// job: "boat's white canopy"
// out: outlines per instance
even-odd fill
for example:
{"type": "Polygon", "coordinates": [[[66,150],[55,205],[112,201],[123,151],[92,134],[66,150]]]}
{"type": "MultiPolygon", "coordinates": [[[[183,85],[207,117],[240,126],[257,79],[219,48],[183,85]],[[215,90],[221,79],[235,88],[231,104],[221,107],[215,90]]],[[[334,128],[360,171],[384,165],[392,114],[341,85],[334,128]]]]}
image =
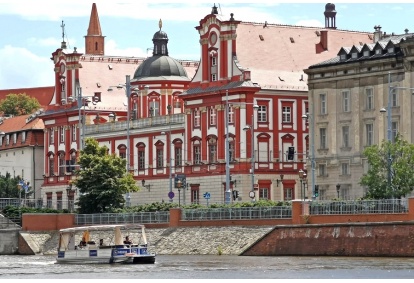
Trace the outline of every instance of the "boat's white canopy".
{"type": "Polygon", "coordinates": [[[60,233],[73,233],[85,231],[91,231],[110,230],[114,230],[115,228],[122,229],[141,229],[145,227],[144,225],[140,224],[109,224],[107,225],[102,225],[84,226],[61,229],[60,228],[60,233]]]}

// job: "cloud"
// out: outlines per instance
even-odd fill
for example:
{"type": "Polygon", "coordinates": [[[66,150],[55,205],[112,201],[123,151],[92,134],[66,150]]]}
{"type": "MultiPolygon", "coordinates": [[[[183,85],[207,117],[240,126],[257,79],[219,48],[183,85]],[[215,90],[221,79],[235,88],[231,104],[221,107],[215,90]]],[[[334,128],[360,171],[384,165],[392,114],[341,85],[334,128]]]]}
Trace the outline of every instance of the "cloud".
{"type": "Polygon", "coordinates": [[[25,88],[47,86],[54,86],[53,62],[48,58],[39,57],[34,54],[25,48],[15,47],[7,45],[0,49],[0,62],[2,62],[2,66],[0,69],[0,83],[1,89],[20,88],[25,88]]]}
{"type": "MultiPolygon", "coordinates": [[[[118,48],[117,43],[113,40],[109,40],[105,41],[105,55],[112,56],[126,56],[143,57],[147,57],[147,50],[143,50],[139,48],[130,48],[122,49],[118,48]]],[[[152,52],[153,51],[148,51],[148,52],[152,52]]]]}

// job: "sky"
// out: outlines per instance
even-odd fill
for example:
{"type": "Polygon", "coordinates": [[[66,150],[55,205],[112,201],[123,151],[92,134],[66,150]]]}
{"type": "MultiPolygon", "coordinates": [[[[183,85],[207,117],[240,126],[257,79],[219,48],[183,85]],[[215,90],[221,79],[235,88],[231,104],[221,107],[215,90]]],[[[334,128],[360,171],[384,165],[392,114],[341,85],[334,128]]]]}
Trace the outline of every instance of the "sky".
{"type": "MultiPolygon", "coordinates": [[[[158,23],[161,18],[163,23],[162,30],[168,34],[169,56],[179,60],[200,60],[199,34],[195,28],[203,17],[211,13],[212,5],[216,5],[223,16],[230,18],[230,13],[234,14],[234,19],[249,22],[305,26],[324,27],[325,23],[324,13],[326,2],[289,1],[289,3],[276,1],[251,1],[236,0],[236,4],[228,0],[217,2],[178,0],[174,1],[164,0],[141,1],[133,0],[72,0],[68,1],[56,0],[0,0],[0,89],[8,89],[53,86],[54,82],[53,66],[50,55],[59,48],[62,40],[62,20],[65,26],[65,40],[70,52],[76,47],[78,52],[84,53],[84,37],[87,33],[92,3],[96,3],[102,31],[105,38],[105,55],[145,57],[152,55],[152,37],[158,30],[158,23]]],[[[403,34],[405,29],[414,32],[414,23],[412,19],[414,4],[401,0],[395,3],[365,1],[361,3],[356,2],[334,3],[337,12],[336,25],[338,29],[373,32],[376,25],[380,25],[386,33],[403,34]]]]}

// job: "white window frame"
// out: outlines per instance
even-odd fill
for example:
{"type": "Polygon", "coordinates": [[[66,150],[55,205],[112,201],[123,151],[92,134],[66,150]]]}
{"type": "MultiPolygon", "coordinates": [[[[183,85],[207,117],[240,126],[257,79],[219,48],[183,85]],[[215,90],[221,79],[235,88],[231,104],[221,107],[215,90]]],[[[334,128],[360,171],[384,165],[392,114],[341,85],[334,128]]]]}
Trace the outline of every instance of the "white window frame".
{"type": "Polygon", "coordinates": [[[342,96],[342,108],[343,112],[350,112],[350,92],[349,90],[345,90],[341,92],[342,96]]]}
{"type": "Polygon", "coordinates": [[[365,88],[366,100],[366,105],[365,109],[368,110],[373,110],[374,108],[374,92],[373,88],[367,88],[366,90],[365,88]]]}
{"type": "Polygon", "coordinates": [[[267,122],[267,106],[265,105],[259,105],[259,107],[257,111],[257,121],[259,122],[263,122],[261,123],[267,122]]]}
{"type": "Polygon", "coordinates": [[[350,139],[349,132],[349,126],[347,125],[342,127],[342,146],[346,148],[349,147],[349,137],[350,139]]]}
{"type": "Polygon", "coordinates": [[[322,115],[326,115],[327,113],[327,97],[326,93],[322,93],[324,94],[320,94],[320,107],[321,105],[320,114],[322,115]]]}
{"type": "Polygon", "coordinates": [[[320,149],[327,149],[327,129],[325,128],[321,128],[319,129],[320,135],[320,149]]]}
{"type": "Polygon", "coordinates": [[[366,145],[369,146],[373,145],[374,143],[374,133],[373,124],[371,123],[369,123],[365,125],[366,137],[366,145]]]}
{"type": "Polygon", "coordinates": [[[290,106],[283,106],[282,109],[282,122],[285,123],[291,123],[291,110],[292,110],[290,106]]]}

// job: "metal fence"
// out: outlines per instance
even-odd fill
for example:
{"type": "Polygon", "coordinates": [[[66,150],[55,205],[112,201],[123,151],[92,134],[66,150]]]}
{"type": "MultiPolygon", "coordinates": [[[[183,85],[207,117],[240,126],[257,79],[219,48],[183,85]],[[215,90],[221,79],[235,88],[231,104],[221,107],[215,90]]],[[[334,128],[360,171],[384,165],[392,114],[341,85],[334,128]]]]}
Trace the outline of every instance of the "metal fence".
{"type": "Polygon", "coordinates": [[[127,213],[113,213],[91,214],[75,214],[75,225],[95,225],[112,224],[135,223],[139,224],[152,223],[169,223],[170,217],[169,211],[161,211],[157,212],[149,212],[127,213]]]}
{"type": "Polygon", "coordinates": [[[182,220],[212,220],[245,219],[269,219],[292,218],[292,206],[276,206],[274,207],[253,207],[231,208],[220,208],[198,209],[182,209],[182,220]]]}
{"type": "Polygon", "coordinates": [[[310,203],[310,214],[313,215],[344,214],[377,214],[400,213],[408,213],[408,199],[385,199],[383,200],[363,200],[341,201],[314,201],[310,203]]]}

